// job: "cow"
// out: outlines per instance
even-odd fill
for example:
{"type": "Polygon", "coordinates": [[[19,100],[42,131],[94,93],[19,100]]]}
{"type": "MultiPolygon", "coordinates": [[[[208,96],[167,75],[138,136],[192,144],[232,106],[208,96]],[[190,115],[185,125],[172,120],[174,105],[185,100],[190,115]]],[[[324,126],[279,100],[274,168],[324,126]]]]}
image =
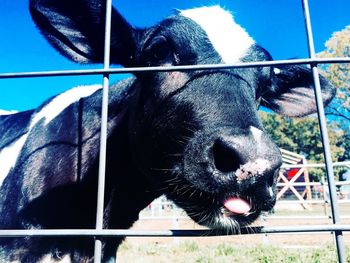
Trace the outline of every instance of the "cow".
{"type": "MultiPolygon", "coordinates": [[[[286,116],[297,117],[316,112],[312,75],[308,67],[299,65],[283,65],[249,68],[136,72],[133,76],[109,86],[106,175],[104,214],[104,229],[128,229],[138,218],[138,213],[153,200],[163,194],[182,208],[195,222],[213,229],[228,230],[240,228],[254,222],[262,212],[272,210],[276,200],[276,176],[282,162],[279,149],[266,132],[257,111],[260,105],[286,116]]],[[[95,227],[96,213],[102,90],[99,85],[77,87],[49,99],[36,109],[0,116],[0,229],[91,229],[95,227]]],[[[110,63],[128,67],[167,66],[235,63],[272,60],[271,55],[254,41],[229,12],[218,6],[175,11],[167,18],[151,27],[137,28],[130,25],[113,7],[111,32],[110,63]]],[[[104,55],[104,31],[106,3],[102,0],[30,0],[30,12],[35,23],[43,35],[56,50],[69,59],[78,63],[102,63],[104,55]]],[[[94,238],[82,237],[28,237],[0,238],[2,262],[92,262],[94,238]]],[[[103,238],[103,262],[114,262],[116,249],[123,238],[103,238]]],[[[335,94],[335,88],[321,76],[323,102],[327,104],[335,94]]]]}

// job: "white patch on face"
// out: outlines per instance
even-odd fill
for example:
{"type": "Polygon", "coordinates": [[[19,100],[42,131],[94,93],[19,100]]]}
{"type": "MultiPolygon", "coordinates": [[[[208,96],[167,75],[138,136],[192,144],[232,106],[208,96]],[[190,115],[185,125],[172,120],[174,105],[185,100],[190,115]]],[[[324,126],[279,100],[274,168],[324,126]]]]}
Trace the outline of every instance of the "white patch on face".
{"type": "Polygon", "coordinates": [[[253,126],[250,126],[250,129],[253,136],[257,144],[259,144],[261,141],[262,134],[263,132],[259,129],[253,126]]]}
{"type": "Polygon", "coordinates": [[[218,6],[214,6],[210,7],[205,7],[181,11],[181,16],[182,15],[191,19],[201,26],[207,34],[210,41],[225,63],[235,63],[240,62],[247,52],[248,50],[255,42],[242,27],[235,22],[231,13],[218,6]]]}
{"type": "Polygon", "coordinates": [[[57,116],[66,108],[73,103],[77,101],[81,98],[89,96],[102,87],[101,85],[93,85],[89,86],[80,86],[67,91],[61,94],[56,97],[50,102],[40,111],[32,118],[30,123],[28,132],[20,137],[19,139],[0,151],[0,186],[12,168],[14,167],[22,149],[31,130],[41,119],[45,118],[45,125],[46,125],[57,116]]]}

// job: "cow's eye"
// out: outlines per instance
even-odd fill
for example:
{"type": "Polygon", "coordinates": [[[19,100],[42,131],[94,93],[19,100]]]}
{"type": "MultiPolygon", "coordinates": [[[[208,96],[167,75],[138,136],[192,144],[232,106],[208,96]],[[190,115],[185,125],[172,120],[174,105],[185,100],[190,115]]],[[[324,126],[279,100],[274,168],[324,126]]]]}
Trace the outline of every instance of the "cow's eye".
{"type": "Polygon", "coordinates": [[[158,65],[168,61],[166,60],[168,60],[172,59],[172,52],[169,44],[167,40],[164,36],[160,36],[154,38],[151,43],[145,51],[146,55],[145,58],[148,65],[158,65]]]}

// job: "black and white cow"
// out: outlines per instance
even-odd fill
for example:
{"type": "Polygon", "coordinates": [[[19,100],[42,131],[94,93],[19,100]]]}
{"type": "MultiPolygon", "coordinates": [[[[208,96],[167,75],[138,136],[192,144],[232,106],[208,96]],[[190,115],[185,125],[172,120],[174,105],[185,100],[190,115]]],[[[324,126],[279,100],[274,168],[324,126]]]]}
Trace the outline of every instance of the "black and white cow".
{"type": "MultiPolygon", "coordinates": [[[[157,197],[164,194],[185,210],[190,217],[200,224],[217,229],[234,229],[252,223],[261,212],[272,209],[276,199],[275,187],[277,171],[281,164],[281,153],[265,132],[258,114],[257,105],[261,104],[279,113],[289,116],[302,116],[316,111],[310,70],[300,65],[258,68],[139,73],[110,87],[104,228],[128,228],[137,220],[139,211],[157,197]]],[[[76,87],[50,99],[36,109],[18,113],[0,116],[0,228],[5,229],[57,229],[94,228],[95,222],[101,105],[101,86],[76,87]]],[[[149,66],[228,63],[271,60],[269,53],[255,43],[242,27],[235,23],[230,13],[217,6],[178,11],[153,27],[141,29],[130,26],[115,9],[112,13],[111,62],[125,66],[149,66]]],[[[47,40],[64,56],[79,63],[101,63],[103,59],[103,45],[105,2],[97,0],[30,0],[30,9],[33,19],[47,40]]],[[[1,261],[32,262],[90,262],[93,257],[93,240],[89,238],[5,238],[1,239],[1,261]]],[[[121,239],[104,239],[103,262],[112,261],[121,239]]],[[[336,91],[325,79],[321,78],[324,102],[328,103],[336,91]]]]}

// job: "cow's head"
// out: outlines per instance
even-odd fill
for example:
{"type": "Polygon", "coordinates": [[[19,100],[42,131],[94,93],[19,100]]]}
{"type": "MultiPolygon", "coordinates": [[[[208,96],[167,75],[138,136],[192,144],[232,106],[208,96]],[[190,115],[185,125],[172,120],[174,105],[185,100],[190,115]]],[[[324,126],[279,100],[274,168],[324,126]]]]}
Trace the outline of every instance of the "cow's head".
{"type": "MultiPolygon", "coordinates": [[[[299,66],[279,66],[247,69],[230,69],[137,73],[134,86],[137,91],[133,103],[130,107],[129,138],[135,164],[157,188],[161,189],[196,221],[202,224],[217,228],[234,227],[251,223],[261,212],[272,209],[276,199],[276,184],[277,172],[281,164],[280,151],[265,132],[258,114],[258,106],[262,105],[287,116],[303,116],[316,111],[310,69],[299,66]]],[[[129,25],[115,9],[112,13],[111,61],[125,66],[157,66],[226,63],[271,60],[269,53],[257,45],[244,29],[235,23],[230,13],[218,6],[179,11],[151,28],[137,29],[129,25]]],[[[31,11],[33,18],[49,42],[62,54],[74,61],[82,63],[101,63],[103,59],[104,21],[105,3],[97,0],[31,0],[31,11]]],[[[335,90],[325,79],[321,78],[323,96],[325,104],[334,96],[335,90]]]]}

